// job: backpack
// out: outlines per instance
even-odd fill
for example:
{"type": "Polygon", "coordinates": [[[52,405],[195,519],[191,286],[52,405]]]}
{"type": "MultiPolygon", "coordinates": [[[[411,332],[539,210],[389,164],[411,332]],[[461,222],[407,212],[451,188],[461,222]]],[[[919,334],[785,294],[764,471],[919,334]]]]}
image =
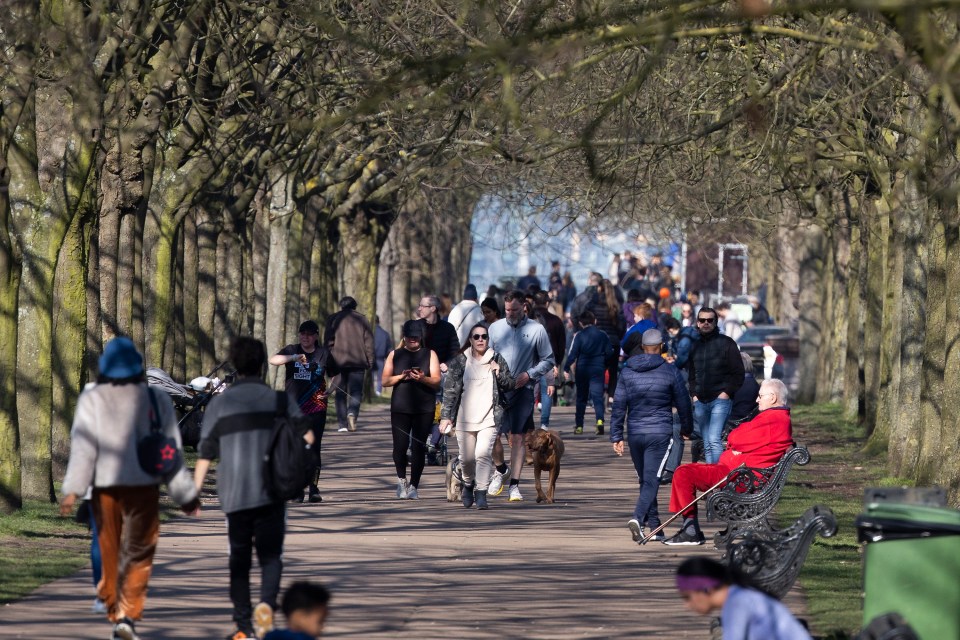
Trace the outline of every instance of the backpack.
{"type": "Polygon", "coordinates": [[[314,466],[314,458],[310,445],[305,442],[302,435],[297,432],[287,414],[288,398],[286,392],[277,392],[277,405],[268,447],[264,456],[264,466],[263,475],[268,495],[275,501],[284,502],[302,495],[302,491],[310,482],[314,466]]]}

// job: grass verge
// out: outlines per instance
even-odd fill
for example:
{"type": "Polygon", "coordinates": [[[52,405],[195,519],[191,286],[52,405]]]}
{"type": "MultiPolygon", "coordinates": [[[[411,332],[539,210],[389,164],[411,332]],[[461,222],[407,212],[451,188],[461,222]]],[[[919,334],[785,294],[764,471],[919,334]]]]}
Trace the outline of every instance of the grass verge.
{"type": "MultiPolygon", "coordinates": [[[[19,512],[8,515],[0,515],[0,604],[11,602],[24,597],[41,585],[73,573],[88,563],[91,537],[86,525],[76,523],[72,517],[62,519],[57,505],[43,501],[27,501],[19,512]]],[[[160,522],[165,522],[181,513],[168,497],[161,497],[160,522]]],[[[186,449],[184,458],[188,467],[195,467],[197,455],[193,449],[186,449]]],[[[209,477],[204,489],[210,492],[214,491],[213,478],[209,477]]],[[[95,590],[91,583],[91,600],[95,590]]]]}
{"type": "Polygon", "coordinates": [[[883,456],[872,456],[864,451],[865,438],[860,427],[854,422],[844,419],[841,408],[836,405],[812,405],[793,408],[794,439],[811,450],[811,461],[807,466],[794,468],[776,510],[781,527],[791,523],[812,505],[829,506],[838,520],[838,533],[830,538],[817,538],[802,568],[799,580],[806,596],[808,613],[813,630],[819,637],[840,639],[851,637],[862,624],[862,547],[857,541],[855,519],[863,510],[863,492],[866,487],[899,485],[898,479],[884,478],[886,462],[883,456]]]}
{"type": "MultiPolygon", "coordinates": [[[[72,518],[60,518],[57,506],[48,502],[25,502],[22,510],[14,514],[0,516],[0,604],[13,601],[26,595],[42,584],[70,574],[82,567],[89,559],[90,536],[86,526],[74,522],[72,518]]],[[[94,590],[91,585],[91,599],[94,590]]]]}

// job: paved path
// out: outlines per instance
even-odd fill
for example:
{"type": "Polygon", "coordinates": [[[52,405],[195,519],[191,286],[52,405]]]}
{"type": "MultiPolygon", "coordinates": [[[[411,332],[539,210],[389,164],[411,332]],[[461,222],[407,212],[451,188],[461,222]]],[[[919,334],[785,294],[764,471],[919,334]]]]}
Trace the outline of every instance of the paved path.
{"type": "MultiPolygon", "coordinates": [[[[421,485],[421,501],[398,501],[395,496],[387,410],[380,408],[364,411],[357,434],[327,432],[324,442],[323,504],[291,506],[285,556],[284,584],[303,577],[322,581],[334,591],[326,638],[382,638],[535,639],[707,638],[708,620],[687,612],[673,587],[673,572],[680,559],[696,553],[717,556],[711,546],[675,549],[657,543],[638,548],[624,528],[636,496],[636,476],[628,457],[616,459],[606,438],[572,437],[572,409],[559,409],[553,422],[565,437],[566,450],[554,505],[537,505],[531,479],[522,484],[527,502],[510,504],[500,496],[485,513],[445,502],[442,468],[428,467],[421,485]]],[[[180,518],[164,525],[144,620],[138,628],[146,639],[223,638],[231,629],[224,519],[212,500],[199,519],[180,518]]],[[[20,602],[0,608],[0,638],[110,638],[110,628],[103,618],[88,612],[93,599],[89,569],[41,588],[20,602]]],[[[796,611],[802,604],[795,595],[786,602],[796,611]]],[[[663,512],[669,491],[659,492],[663,512]]]]}

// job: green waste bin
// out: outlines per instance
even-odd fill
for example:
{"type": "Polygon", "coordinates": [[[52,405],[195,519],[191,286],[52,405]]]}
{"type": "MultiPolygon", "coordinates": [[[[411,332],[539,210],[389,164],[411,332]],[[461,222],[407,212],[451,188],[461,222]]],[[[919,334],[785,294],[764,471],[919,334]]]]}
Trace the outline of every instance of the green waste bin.
{"type": "Polygon", "coordinates": [[[859,516],[856,523],[860,542],[867,542],[864,557],[864,625],[877,616],[896,611],[912,626],[921,640],[960,639],[960,510],[905,504],[873,503],[867,505],[866,513],[859,516]]]}

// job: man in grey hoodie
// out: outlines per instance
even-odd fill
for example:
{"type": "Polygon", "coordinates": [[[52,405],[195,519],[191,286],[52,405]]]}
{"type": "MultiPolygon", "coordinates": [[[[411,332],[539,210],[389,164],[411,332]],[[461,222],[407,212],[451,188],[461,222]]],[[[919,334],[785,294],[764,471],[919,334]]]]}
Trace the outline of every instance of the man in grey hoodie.
{"type": "Polygon", "coordinates": [[[500,433],[509,435],[511,450],[511,466],[507,467],[502,443],[498,437],[493,450],[493,458],[496,468],[488,493],[497,496],[502,490],[504,480],[509,474],[510,480],[509,501],[516,502],[523,500],[519,487],[520,477],[525,454],[523,435],[524,429],[532,415],[534,407],[534,384],[556,365],[548,334],[541,324],[526,317],[524,310],[525,295],[520,291],[511,291],[505,297],[505,318],[494,322],[488,329],[492,348],[504,358],[516,381],[515,392],[505,394],[505,409],[500,433]]]}

